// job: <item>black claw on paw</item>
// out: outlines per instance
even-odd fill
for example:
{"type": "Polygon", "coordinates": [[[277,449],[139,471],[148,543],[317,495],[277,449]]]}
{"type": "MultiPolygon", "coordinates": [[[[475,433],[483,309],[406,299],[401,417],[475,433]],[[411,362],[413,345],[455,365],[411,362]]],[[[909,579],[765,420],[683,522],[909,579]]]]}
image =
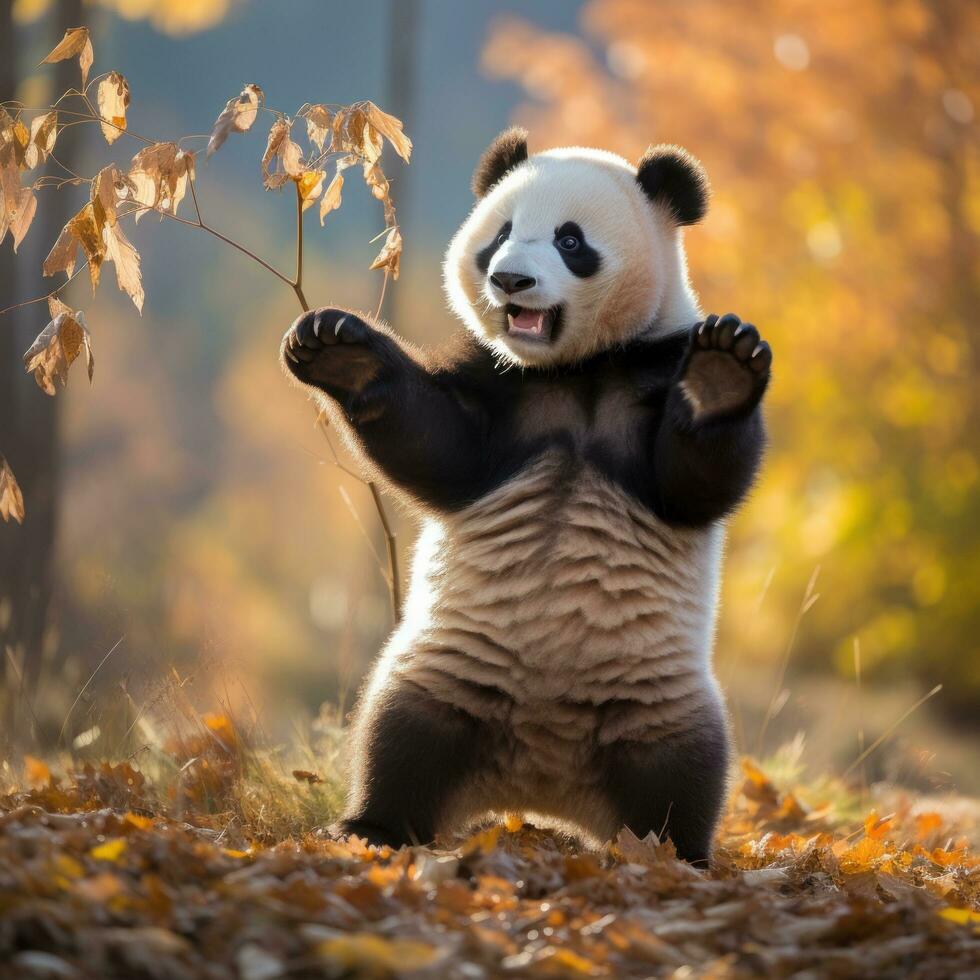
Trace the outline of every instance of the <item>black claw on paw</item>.
{"type": "Polygon", "coordinates": [[[332,395],[359,391],[378,374],[381,366],[381,349],[386,338],[356,315],[348,311],[334,308],[324,308],[304,313],[295,320],[285,335],[282,346],[283,363],[299,380],[322,388],[332,395]]]}
{"type": "Polygon", "coordinates": [[[734,313],[719,317],[713,314],[692,328],[689,353],[680,378],[680,386],[696,419],[734,414],[750,410],[758,403],[768,382],[772,357],[771,349],[751,323],[743,323],[734,313]]]}

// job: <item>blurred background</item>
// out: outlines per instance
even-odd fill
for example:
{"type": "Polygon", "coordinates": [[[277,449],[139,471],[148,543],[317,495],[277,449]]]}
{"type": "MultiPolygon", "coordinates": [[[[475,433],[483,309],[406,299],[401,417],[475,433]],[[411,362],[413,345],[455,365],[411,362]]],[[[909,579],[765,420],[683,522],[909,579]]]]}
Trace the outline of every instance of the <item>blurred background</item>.
{"type": "MultiPolygon", "coordinates": [[[[608,147],[634,160],[650,142],[679,142],[703,160],[715,188],[709,217],[686,234],[692,278],[706,311],[734,311],[758,324],[775,349],[775,378],[767,399],[772,451],[751,500],[732,522],[716,656],[743,751],[764,755],[790,740],[813,769],[843,771],[879,736],[888,736],[867,763],[867,778],[890,778],[925,790],[979,792],[980,705],[978,335],[974,319],[980,304],[980,8],[974,2],[737,0],[542,0],[532,3],[434,0],[261,3],[251,0],[0,0],[0,92],[40,107],[77,80],[76,62],[33,70],[70,25],[91,28],[97,73],[118,68],[131,83],[130,129],[158,140],[207,133],[225,102],[252,80],[264,88],[269,106],[292,114],[302,103],[371,100],[403,119],[416,148],[409,168],[384,156],[407,247],[384,311],[404,337],[431,344],[456,329],[441,296],[441,252],[470,207],[469,175],[487,142],[513,120],[531,129],[532,150],[571,143],[608,147]]],[[[0,643],[3,647],[0,755],[61,741],[100,756],[120,749],[136,712],[151,713],[162,683],[191,686],[202,705],[249,706],[278,739],[325,704],[343,713],[391,624],[382,537],[367,488],[337,469],[305,397],[286,383],[276,362],[279,338],[298,311],[292,292],[237,253],[196,230],[148,217],[130,235],[142,254],[147,302],[141,318],[110,280],[93,300],[83,276],[68,289],[68,303],[85,308],[98,362],[91,388],[77,367],[68,390],[48,399],[23,372],[20,356],[48,319],[37,305],[0,318],[0,445],[26,494],[26,525],[0,524],[0,643]]],[[[208,221],[288,270],[293,256],[293,199],[262,191],[259,166],[266,130],[262,120],[198,169],[200,203],[208,221]]],[[[375,308],[382,276],[368,271],[384,221],[359,179],[348,179],[341,211],[307,223],[306,293],[311,303],[375,308]]],[[[0,250],[0,308],[52,288],[35,273],[61,225],[85,200],[87,187],[41,192],[39,215],[15,262],[8,240],[0,250]]],[[[86,176],[140,148],[125,137],[109,149],[92,125],[59,139],[60,157],[86,176]]],[[[403,567],[413,528],[397,516],[403,567]]]]}

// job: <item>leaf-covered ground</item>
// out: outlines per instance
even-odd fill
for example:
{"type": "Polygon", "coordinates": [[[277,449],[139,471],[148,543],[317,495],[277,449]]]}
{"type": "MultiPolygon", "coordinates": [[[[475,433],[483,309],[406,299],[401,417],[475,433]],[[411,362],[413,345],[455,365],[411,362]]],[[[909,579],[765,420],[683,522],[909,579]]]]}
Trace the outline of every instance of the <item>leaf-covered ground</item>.
{"type": "Polygon", "coordinates": [[[167,786],[152,782],[130,764],[87,766],[54,776],[43,762],[28,759],[21,787],[0,798],[0,977],[33,978],[168,978],[385,977],[869,977],[962,978],[980,976],[980,862],[967,843],[975,807],[967,800],[932,803],[892,791],[877,796],[878,813],[830,781],[822,787],[782,791],[753,763],[745,759],[711,871],[697,870],[675,858],[672,847],[625,833],[604,853],[584,852],[571,841],[528,827],[515,815],[450,849],[372,850],[356,840],[339,844],[309,829],[327,790],[316,774],[302,771],[256,796],[230,728],[219,718],[208,723],[212,737],[181,747],[186,757],[167,786]],[[271,816],[284,800],[297,816],[296,833],[271,816]]]}

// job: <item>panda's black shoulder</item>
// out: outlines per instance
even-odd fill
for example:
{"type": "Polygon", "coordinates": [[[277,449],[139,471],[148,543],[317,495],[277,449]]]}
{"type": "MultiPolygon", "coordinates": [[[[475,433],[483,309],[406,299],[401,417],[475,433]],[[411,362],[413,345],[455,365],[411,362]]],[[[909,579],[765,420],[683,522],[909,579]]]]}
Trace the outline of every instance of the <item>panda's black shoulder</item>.
{"type": "Polygon", "coordinates": [[[642,335],[616,349],[611,355],[618,371],[630,379],[633,385],[642,391],[664,389],[675,381],[689,347],[690,330],[682,329],[666,335],[653,337],[642,335]]]}
{"type": "Polygon", "coordinates": [[[459,329],[444,343],[428,351],[425,358],[425,366],[433,377],[453,386],[461,395],[477,397],[483,402],[507,399],[509,392],[520,383],[520,369],[509,369],[467,330],[459,329]]]}

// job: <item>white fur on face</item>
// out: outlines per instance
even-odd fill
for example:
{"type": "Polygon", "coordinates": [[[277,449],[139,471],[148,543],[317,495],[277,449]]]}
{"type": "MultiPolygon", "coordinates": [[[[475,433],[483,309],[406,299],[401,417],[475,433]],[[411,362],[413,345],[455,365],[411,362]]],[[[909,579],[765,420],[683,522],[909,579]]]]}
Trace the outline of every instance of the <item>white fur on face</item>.
{"type": "Polygon", "coordinates": [[[624,342],[647,330],[654,335],[692,324],[698,319],[697,303],[688,283],[681,233],[666,211],[649,200],[636,180],[636,169],[614,153],[569,147],[538,154],[518,166],[478,202],[450,244],[444,266],[445,283],[451,307],[471,331],[506,361],[528,366],[574,362],[624,342]],[[490,282],[489,276],[502,270],[535,278],[535,286],[514,296],[512,301],[533,309],[563,308],[560,329],[549,343],[508,335],[505,308],[509,298],[490,282]],[[600,253],[600,270],[587,278],[576,276],[567,268],[554,242],[556,230],[568,221],[579,224],[587,244],[600,253]],[[477,266],[477,253],[493,243],[505,222],[513,223],[508,240],[495,252],[486,273],[477,266]]]}

